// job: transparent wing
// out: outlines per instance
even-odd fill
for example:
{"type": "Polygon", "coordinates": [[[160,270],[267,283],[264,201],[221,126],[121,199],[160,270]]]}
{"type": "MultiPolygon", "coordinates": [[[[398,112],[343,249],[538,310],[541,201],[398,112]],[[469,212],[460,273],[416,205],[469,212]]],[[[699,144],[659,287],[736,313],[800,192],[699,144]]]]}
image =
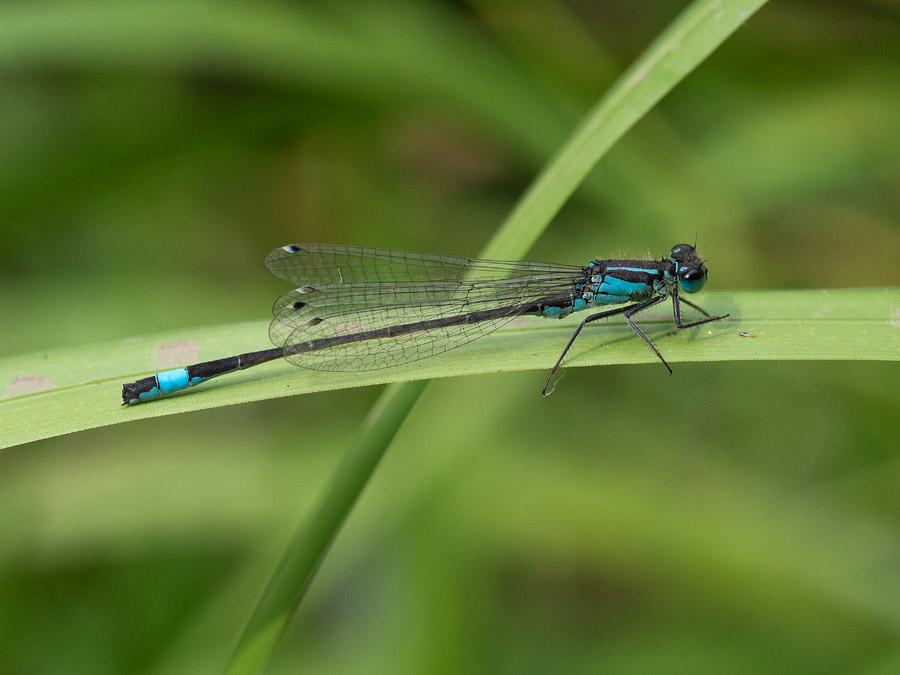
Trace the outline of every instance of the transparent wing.
{"type": "Polygon", "coordinates": [[[282,295],[274,304],[269,336],[276,346],[336,338],[354,333],[375,333],[389,327],[424,322],[427,329],[345,342],[300,353],[285,354],[289,361],[308,368],[330,370],[354,370],[375,369],[412,361],[445,351],[490,332],[528,309],[522,305],[563,295],[557,302],[565,302],[584,270],[579,266],[534,262],[484,260],[363,247],[298,244],[273,250],[266,258],[266,267],[276,276],[301,286],[282,295]],[[445,320],[468,314],[469,322],[450,323],[445,320]],[[490,318],[483,313],[492,310],[490,318]]]}
{"type": "MultiPolygon", "coordinates": [[[[535,306],[520,294],[512,292],[506,297],[481,298],[462,303],[456,300],[433,301],[402,305],[387,305],[347,309],[335,312],[317,313],[306,306],[299,309],[302,315],[289,333],[290,322],[282,324],[283,328],[273,339],[282,340],[286,359],[296,365],[313,370],[336,371],[377,370],[423,359],[452,349],[488,334],[535,306]]],[[[551,303],[567,301],[569,294],[545,299],[551,303]]]]}
{"type": "Polygon", "coordinates": [[[581,266],[523,261],[494,261],[424,253],[419,253],[376,248],[314,244],[295,244],[272,250],[265,258],[266,268],[276,277],[295,285],[342,284],[358,282],[368,284],[394,284],[405,281],[423,282],[458,281],[464,278],[499,279],[532,274],[569,272],[573,274],[581,273],[581,266]]]}
{"type": "Polygon", "coordinates": [[[437,306],[446,316],[463,314],[472,311],[524,303],[546,297],[570,293],[578,278],[572,275],[544,274],[538,277],[528,276],[498,280],[482,280],[385,283],[355,283],[336,285],[305,286],[285,293],[275,302],[269,332],[270,341],[279,346],[286,344],[289,335],[310,319],[356,310],[380,308],[405,308],[384,311],[396,311],[405,316],[412,316],[419,306],[422,313],[434,318],[437,306]]]}

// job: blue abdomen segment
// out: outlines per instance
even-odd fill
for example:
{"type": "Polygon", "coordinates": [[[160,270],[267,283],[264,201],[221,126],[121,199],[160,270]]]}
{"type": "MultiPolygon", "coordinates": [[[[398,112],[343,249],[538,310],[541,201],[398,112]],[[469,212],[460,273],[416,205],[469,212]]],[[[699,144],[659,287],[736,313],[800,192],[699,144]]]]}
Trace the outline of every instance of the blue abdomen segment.
{"type": "Polygon", "coordinates": [[[283,357],[283,350],[278,348],[248,353],[161,372],[147,378],[123,385],[122,397],[124,405],[131,405],[159,398],[195,386],[215,377],[248,367],[283,357]]]}
{"type": "MultiPolygon", "coordinates": [[[[211,362],[159,372],[154,375],[123,386],[123,404],[130,405],[157,399],[202,383],[215,376],[236,369],[232,367],[214,370],[210,375],[202,371],[207,370],[210,364],[217,364],[221,362],[211,362]]],[[[233,357],[222,361],[228,361],[230,367],[237,358],[233,357]]]]}
{"type": "Polygon", "coordinates": [[[187,388],[204,380],[200,378],[190,378],[186,367],[160,372],[153,376],[128,385],[123,390],[124,403],[133,404],[157,399],[161,397],[187,388]]]}
{"type": "Polygon", "coordinates": [[[156,375],[159,389],[161,395],[165,395],[179,391],[191,386],[191,382],[186,368],[180,368],[161,372],[156,375]]]}

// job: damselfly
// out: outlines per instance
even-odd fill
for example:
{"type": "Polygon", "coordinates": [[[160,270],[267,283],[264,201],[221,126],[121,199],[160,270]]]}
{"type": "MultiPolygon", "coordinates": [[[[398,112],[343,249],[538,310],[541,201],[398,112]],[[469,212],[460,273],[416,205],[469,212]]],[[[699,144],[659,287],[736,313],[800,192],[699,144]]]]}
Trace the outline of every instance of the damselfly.
{"type": "Polygon", "coordinates": [[[557,319],[588,308],[624,305],[587,316],[576,328],[549,375],[541,393],[546,396],[551,379],[585,324],[619,314],[672,373],[658,349],[631,317],[671,297],[675,326],[681,330],[728,317],[711,315],[679,294],[699,292],[707,280],[707,269],[692,245],[680,244],[661,260],[594,260],[583,266],[521,261],[495,261],[363,247],[299,244],[275,249],[266,256],[265,265],[274,276],[297,286],[275,301],[268,337],[276,347],[166,371],[123,385],[123,404],[136,404],[191,387],[220,375],[281,358],[306,369],[325,371],[365,371],[387,368],[427,358],[473,341],[524,314],[557,319]],[[705,318],[682,323],[681,303],[698,310],[705,318]]]}

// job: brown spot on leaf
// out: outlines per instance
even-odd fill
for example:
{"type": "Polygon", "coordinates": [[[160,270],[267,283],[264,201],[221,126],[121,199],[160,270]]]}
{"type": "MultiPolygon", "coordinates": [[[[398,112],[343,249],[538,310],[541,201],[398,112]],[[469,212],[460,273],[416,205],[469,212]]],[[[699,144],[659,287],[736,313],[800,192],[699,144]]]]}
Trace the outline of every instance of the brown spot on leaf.
{"type": "Polygon", "coordinates": [[[39,375],[28,374],[19,376],[13,379],[9,384],[3,394],[3,398],[10,398],[42,391],[54,388],[55,385],[48,379],[39,375]]]}
{"type": "Polygon", "coordinates": [[[193,363],[197,360],[198,347],[195,343],[188,341],[178,341],[159,345],[154,349],[153,356],[153,367],[162,370],[178,367],[193,363]]]}

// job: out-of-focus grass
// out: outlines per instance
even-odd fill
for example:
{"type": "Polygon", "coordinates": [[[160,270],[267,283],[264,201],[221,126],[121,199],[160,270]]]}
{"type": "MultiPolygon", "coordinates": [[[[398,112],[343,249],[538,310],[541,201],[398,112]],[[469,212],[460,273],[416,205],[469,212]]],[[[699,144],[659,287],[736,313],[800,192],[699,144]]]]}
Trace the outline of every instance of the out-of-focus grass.
{"type": "MultiPolygon", "coordinates": [[[[895,614],[898,371],[896,364],[682,364],[670,379],[652,365],[568,370],[553,399],[540,401],[530,373],[452,379],[431,388],[402,432],[331,553],[270,671],[423,672],[436,669],[489,671],[892,672],[899,660],[895,614]]],[[[0,335],[2,356],[116,340],[136,335],[265,318],[267,300],[280,291],[259,265],[268,248],[300,239],[476,254],[536,171],[589,104],[682,7],[682,3],[504,3],[487,1],[469,8],[428,3],[369,9],[335,5],[18,3],[0,13],[0,335]],[[245,58],[262,25],[288,36],[306,26],[309,68],[245,58]],[[438,79],[416,76],[446,53],[448,70],[438,79]],[[465,91],[499,72],[509,80],[502,89],[465,91]],[[119,20],[96,23],[106,9],[119,20]]],[[[309,510],[377,391],[357,389],[143,421],[7,450],[0,457],[2,671],[193,672],[218,668],[296,520],[309,510]]],[[[616,146],[528,256],[554,260],[653,254],[696,233],[711,270],[709,289],[898,286],[897,13],[886,3],[771,3],[616,146]]]]}

